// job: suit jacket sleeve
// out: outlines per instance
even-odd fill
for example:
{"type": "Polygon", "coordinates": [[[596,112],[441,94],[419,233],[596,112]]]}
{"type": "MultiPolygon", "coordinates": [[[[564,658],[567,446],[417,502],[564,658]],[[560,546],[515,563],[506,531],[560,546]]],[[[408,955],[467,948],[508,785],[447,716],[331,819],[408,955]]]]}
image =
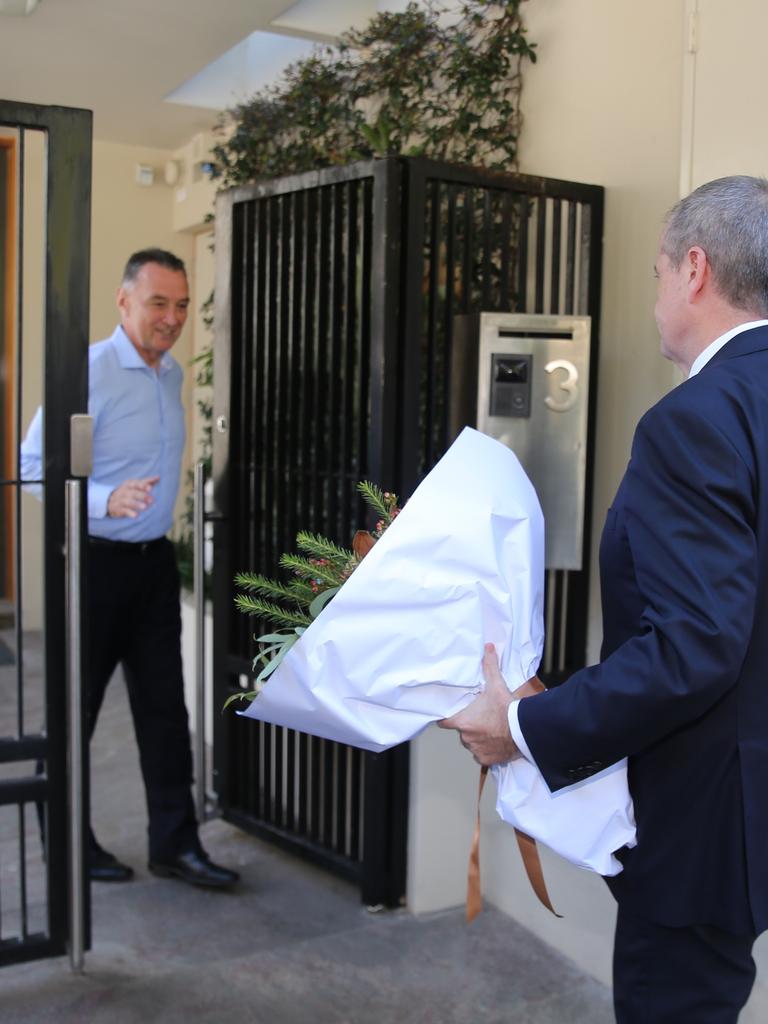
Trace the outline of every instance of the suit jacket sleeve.
{"type": "Polygon", "coordinates": [[[752,630],[756,587],[755,489],[752,468],[717,423],[716,417],[681,386],[646,414],[636,431],[630,463],[605,527],[616,536],[604,536],[601,563],[603,609],[634,607],[633,629],[599,664],[575,673],[564,685],[521,702],[518,721],[537,764],[553,790],[645,748],[708,711],[737,681],[752,630]]]}

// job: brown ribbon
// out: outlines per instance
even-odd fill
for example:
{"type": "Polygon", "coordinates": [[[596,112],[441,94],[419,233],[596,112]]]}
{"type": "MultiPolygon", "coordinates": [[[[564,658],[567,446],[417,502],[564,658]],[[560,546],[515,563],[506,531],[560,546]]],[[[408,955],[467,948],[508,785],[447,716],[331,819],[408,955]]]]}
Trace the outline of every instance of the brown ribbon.
{"type": "MultiPolygon", "coordinates": [[[[480,773],[476,821],[470,851],[468,870],[466,906],[466,919],[469,924],[478,916],[482,909],[479,856],[480,834],[480,803],[488,771],[487,766],[481,766],[480,773]]],[[[547,890],[537,846],[534,839],[515,828],[515,834],[527,876],[533,890],[540,902],[556,917],[563,917],[554,910],[547,890]]]]}
{"type": "Polygon", "coordinates": [[[479,853],[480,835],[480,806],[482,794],[488,772],[487,766],[482,766],[480,770],[476,820],[472,840],[469,859],[468,872],[466,906],[466,915],[467,923],[471,923],[482,910],[482,902],[480,878],[479,853]]]}

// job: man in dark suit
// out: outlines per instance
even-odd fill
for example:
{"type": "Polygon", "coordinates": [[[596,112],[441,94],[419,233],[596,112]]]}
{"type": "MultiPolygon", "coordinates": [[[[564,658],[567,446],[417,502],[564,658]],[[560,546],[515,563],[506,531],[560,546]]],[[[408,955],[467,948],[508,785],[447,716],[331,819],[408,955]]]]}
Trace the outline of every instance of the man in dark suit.
{"type": "Polygon", "coordinates": [[[618,902],[614,958],[614,1000],[619,1024],[732,1024],[748,998],[756,974],[751,952],[755,938],[768,924],[768,415],[768,181],[733,176],[705,184],[672,209],[664,229],[655,268],[658,281],[656,316],[663,352],[688,378],[647,412],[637,427],[628,468],[607,516],[600,551],[604,638],[600,664],[578,671],[562,686],[516,702],[503,684],[492,649],[485,654],[486,690],[471,706],[442,725],[460,730],[462,741],[482,764],[505,762],[522,754],[535,762],[553,792],[627,756],[630,788],[636,812],[638,846],[618,853],[625,869],[608,883],[618,902]]]}

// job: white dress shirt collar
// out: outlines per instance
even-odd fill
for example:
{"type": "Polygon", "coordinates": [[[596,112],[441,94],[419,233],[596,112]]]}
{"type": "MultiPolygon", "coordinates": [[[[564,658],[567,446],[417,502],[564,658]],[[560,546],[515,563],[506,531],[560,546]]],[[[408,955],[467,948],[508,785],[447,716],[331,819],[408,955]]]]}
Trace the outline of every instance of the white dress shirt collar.
{"type": "Polygon", "coordinates": [[[689,372],[689,378],[697,374],[722,347],[734,337],[740,333],[762,326],[768,326],[768,320],[764,319],[741,324],[722,335],[716,339],[701,352],[694,361],[689,372]]]}

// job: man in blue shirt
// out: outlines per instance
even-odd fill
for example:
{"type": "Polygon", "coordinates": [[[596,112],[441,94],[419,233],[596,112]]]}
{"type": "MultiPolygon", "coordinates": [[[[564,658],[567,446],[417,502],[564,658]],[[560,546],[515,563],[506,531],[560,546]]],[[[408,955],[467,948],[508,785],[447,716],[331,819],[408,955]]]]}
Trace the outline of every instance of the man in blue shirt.
{"type": "MultiPolygon", "coordinates": [[[[89,666],[88,723],[92,735],[108,682],[118,664],[123,664],[147,797],[149,821],[149,868],[154,874],[208,887],[227,887],[237,881],[237,874],[210,861],[200,843],[191,793],[192,761],[187,712],[184,702],[180,638],[179,580],[172,543],[165,537],[172,525],[185,437],[184,416],[180,398],[182,371],[169,352],[182,331],[190,305],[184,262],[165,250],[147,249],[130,256],[116,297],[121,321],[112,336],[89,347],[89,412],[93,418],[93,469],[88,484],[88,632],[89,666]]],[[[91,880],[128,881],[134,871],[102,848],[90,831],[88,861],[91,880]]],[[[38,410],[22,446],[22,478],[41,479],[42,411],[38,410]]]]}

